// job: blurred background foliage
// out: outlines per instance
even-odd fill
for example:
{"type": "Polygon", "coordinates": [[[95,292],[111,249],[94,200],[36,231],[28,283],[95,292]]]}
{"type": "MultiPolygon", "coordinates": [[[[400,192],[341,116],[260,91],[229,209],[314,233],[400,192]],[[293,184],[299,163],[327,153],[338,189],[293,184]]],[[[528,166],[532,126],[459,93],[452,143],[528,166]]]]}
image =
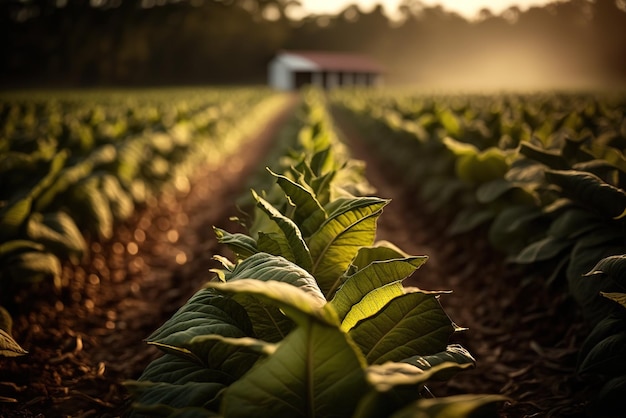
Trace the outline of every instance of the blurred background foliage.
{"type": "Polygon", "coordinates": [[[559,1],[523,10],[513,6],[499,15],[483,9],[476,20],[468,20],[439,6],[427,6],[416,0],[405,0],[392,20],[381,6],[365,11],[352,4],[337,15],[307,16],[296,20],[290,11],[300,6],[292,0],[1,0],[0,4],[0,31],[1,35],[0,86],[5,88],[55,86],[241,84],[265,82],[267,65],[272,56],[281,49],[344,50],[368,53],[388,67],[387,80],[392,83],[427,83],[445,80],[452,85],[475,82],[476,73],[493,82],[507,78],[522,86],[542,80],[548,83],[624,83],[626,76],[626,0],[581,0],[559,1]]]}

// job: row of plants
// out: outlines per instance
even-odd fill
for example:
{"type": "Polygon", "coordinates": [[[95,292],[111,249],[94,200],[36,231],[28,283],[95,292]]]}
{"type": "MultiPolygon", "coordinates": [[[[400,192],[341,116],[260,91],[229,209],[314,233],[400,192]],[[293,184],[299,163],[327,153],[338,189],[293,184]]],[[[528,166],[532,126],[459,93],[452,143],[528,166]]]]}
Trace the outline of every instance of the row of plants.
{"type": "Polygon", "coordinates": [[[375,242],[377,220],[389,201],[360,193],[371,189],[363,177],[363,164],[350,159],[345,146],[336,138],[323,96],[318,90],[306,91],[299,114],[302,119],[294,147],[277,160],[271,174],[273,186],[262,192],[252,192],[254,207],[248,218],[239,218],[247,233],[233,233],[215,228],[217,239],[232,250],[231,258],[215,256],[222,266],[213,270],[215,276],[146,340],[163,351],[163,355],[149,365],[138,380],[126,383],[134,397],[133,416],[196,417],[222,416],[227,417],[271,416],[276,417],[394,417],[494,416],[504,397],[493,395],[468,395],[440,398],[431,397],[426,386],[429,381],[450,379],[456,372],[474,366],[475,361],[467,349],[449,342],[451,335],[462,330],[447,315],[438,301],[443,292],[431,292],[403,286],[402,281],[427,261],[427,256],[409,256],[390,242],[375,242]]]}
{"type": "Polygon", "coordinates": [[[432,210],[447,214],[452,220],[447,232],[452,236],[481,228],[487,231],[489,240],[495,249],[504,253],[512,263],[528,266],[532,275],[544,277],[550,285],[566,287],[581,308],[591,330],[579,353],[578,373],[601,386],[597,400],[592,406],[593,416],[617,412],[626,391],[626,364],[622,361],[626,347],[626,178],[626,96],[618,94],[586,94],[564,93],[430,96],[351,91],[336,93],[334,103],[359,123],[371,135],[363,134],[381,155],[405,173],[403,180],[410,189],[419,191],[419,200],[432,210]]]}
{"type": "Polygon", "coordinates": [[[62,262],[78,264],[89,257],[88,242],[92,239],[106,240],[112,237],[115,224],[127,219],[142,205],[151,204],[161,192],[170,188],[181,194],[188,191],[193,170],[201,164],[216,164],[235,152],[245,138],[284,103],[285,97],[262,89],[214,89],[200,92],[189,99],[177,91],[49,93],[45,95],[7,92],[0,97],[0,116],[2,131],[0,138],[0,241],[0,312],[5,319],[0,323],[0,355],[15,356],[26,353],[11,336],[11,317],[3,306],[14,309],[14,294],[22,287],[48,280],[61,287],[62,262]]]}

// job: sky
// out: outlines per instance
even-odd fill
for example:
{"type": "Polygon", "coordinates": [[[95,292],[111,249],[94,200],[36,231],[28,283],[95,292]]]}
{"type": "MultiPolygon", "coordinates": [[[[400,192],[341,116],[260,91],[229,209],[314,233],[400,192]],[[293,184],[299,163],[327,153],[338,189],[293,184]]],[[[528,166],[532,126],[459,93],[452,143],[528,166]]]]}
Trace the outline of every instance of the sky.
{"type": "MultiPolygon", "coordinates": [[[[518,6],[523,10],[535,5],[543,5],[549,2],[549,0],[422,0],[423,5],[430,6],[440,4],[447,10],[454,11],[469,19],[476,17],[479,11],[483,8],[488,8],[493,12],[497,14],[514,5],[518,6]]],[[[396,11],[402,0],[300,0],[304,14],[314,13],[312,14],[336,13],[342,10],[350,4],[356,4],[360,6],[362,10],[369,11],[377,4],[382,4],[389,15],[391,15],[396,11]]]]}

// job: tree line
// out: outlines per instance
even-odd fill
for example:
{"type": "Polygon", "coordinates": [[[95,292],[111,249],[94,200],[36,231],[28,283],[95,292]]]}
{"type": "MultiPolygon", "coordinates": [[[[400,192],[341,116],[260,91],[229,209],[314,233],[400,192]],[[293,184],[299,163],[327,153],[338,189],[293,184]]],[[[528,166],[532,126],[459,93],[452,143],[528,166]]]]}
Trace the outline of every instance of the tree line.
{"type": "Polygon", "coordinates": [[[479,73],[488,79],[502,78],[521,82],[543,77],[562,81],[588,79],[622,83],[626,80],[626,0],[579,0],[557,1],[523,10],[514,6],[497,15],[484,8],[476,19],[469,20],[440,6],[427,6],[418,0],[404,0],[392,20],[380,5],[366,11],[353,4],[335,15],[310,16],[294,20],[290,12],[297,4],[291,0],[5,0],[0,3],[1,62],[0,84],[6,88],[29,86],[172,85],[188,84],[265,83],[268,61],[281,49],[347,51],[367,53],[385,65],[389,82],[470,81],[479,73]]]}

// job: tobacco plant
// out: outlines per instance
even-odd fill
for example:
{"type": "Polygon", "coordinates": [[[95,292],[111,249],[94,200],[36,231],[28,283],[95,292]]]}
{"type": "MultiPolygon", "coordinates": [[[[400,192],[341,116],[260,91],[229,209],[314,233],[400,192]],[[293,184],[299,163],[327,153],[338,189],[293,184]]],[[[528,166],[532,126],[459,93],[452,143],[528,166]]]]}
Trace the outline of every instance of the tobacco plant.
{"type": "Polygon", "coordinates": [[[431,380],[449,379],[454,373],[475,365],[472,355],[459,345],[447,344],[452,334],[462,330],[450,320],[438,301],[442,292],[431,292],[403,286],[402,281],[427,261],[427,256],[409,256],[389,242],[375,242],[377,220],[389,201],[375,197],[359,197],[349,194],[336,180],[342,178],[330,147],[302,157],[284,174],[273,174],[283,197],[272,193],[272,202],[253,191],[257,216],[247,235],[216,229],[217,238],[233,250],[235,260],[217,256],[223,267],[214,271],[217,275],[146,341],[164,350],[164,356],[150,364],[138,380],[127,385],[135,397],[134,410],[136,415],[245,417],[252,416],[380,417],[429,416],[467,416],[472,412],[494,413],[502,396],[466,396],[430,399],[424,386],[431,380]]]}

